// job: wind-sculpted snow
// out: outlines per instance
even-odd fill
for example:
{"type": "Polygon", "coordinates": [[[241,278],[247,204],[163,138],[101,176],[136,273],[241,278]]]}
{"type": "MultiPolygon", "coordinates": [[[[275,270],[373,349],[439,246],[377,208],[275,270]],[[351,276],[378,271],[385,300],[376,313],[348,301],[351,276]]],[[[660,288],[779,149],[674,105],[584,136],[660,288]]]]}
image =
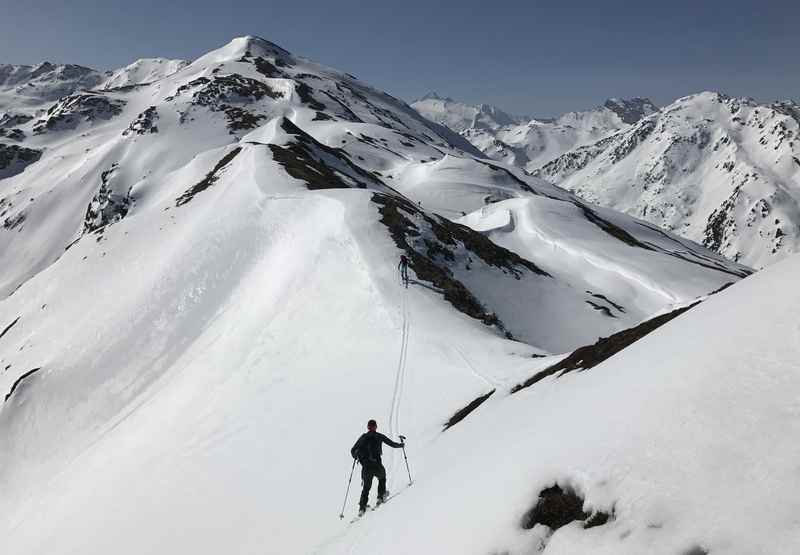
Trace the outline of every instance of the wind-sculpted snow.
{"type": "MultiPolygon", "coordinates": [[[[299,57],[261,38],[242,37],[156,80],[99,91],[70,93],[33,119],[14,123],[25,135],[20,146],[42,153],[21,172],[0,181],[0,392],[8,397],[0,407],[0,529],[4,553],[335,553],[522,552],[542,542],[555,553],[560,540],[569,548],[602,535],[608,551],[619,548],[618,536],[630,529],[632,552],[646,552],[649,517],[665,526],[652,540],[672,554],[679,543],[716,541],[675,516],[675,506],[653,494],[643,477],[651,467],[630,447],[610,454],[603,445],[624,445],[623,429],[632,422],[657,433],[668,412],[653,402],[635,406],[604,430],[594,424],[662,377],[640,360],[636,371],[604,371],[602,363],[586,373],[542,381],[510,397],[510,388],[558,361],[562,355],[695,300],[750,271],[629,216],[587,205],[561,188],[481,156],[475,149],[398,100],[343,73],[299,57]],[[416,482],[406,491],[399,453],[385,453],[394,500],[352,527],[337,518],[350,461],[348,449],[370,416],[393,438],[403,432],[416,482]],[[541,497],[569,503],[574,522],[609,514],[606,524],[583,528],[569,523],[549,536],[534,508],[541,497]],[[410,259],[408,288],[402,286],[397,266],[402,253],[410,259]],[[638,474],[629,488],[615,479],[618,467],[638,474]],[[416,531],[387,543],[400,521],[416,531]],[[443,434],[455,414],[464,416],[443,434]]],[[[660,491],[680,487],[681,479],[658,468],[651,474],[660,491]]]]}

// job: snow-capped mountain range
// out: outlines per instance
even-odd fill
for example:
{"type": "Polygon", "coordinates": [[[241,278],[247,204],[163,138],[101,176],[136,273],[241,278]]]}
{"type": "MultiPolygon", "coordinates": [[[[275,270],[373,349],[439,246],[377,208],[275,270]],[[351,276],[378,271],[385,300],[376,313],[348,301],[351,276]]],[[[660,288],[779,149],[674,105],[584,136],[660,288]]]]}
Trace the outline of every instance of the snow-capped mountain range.
{"type": "Polygon", "coordinates": [[[648,99],[636,98],[628,100],[610,99],[603,105],[591,110],[567,113],[557,118],[534,119],[523,116],[511,116],[494,106],[483,104],[475,106],[462,103],[449,98],[443,98],[435,93],[430,93],[411,104],[418,112],[433,121],[449,127],[466,138],[489,157],[532,171],[574,148],[593,143],[622,129],[657,110],[656,106],[648,99]]]}
{"type": "MultiPolygon", "coordinates": [[[[561,553],[691,553],[793,551],[796,541],[794,488],[780,488],[796,479],[798,415],[794,316],[797,308],[796,257],[754,276],[750,269],[642,220],[588,203],[558,186],[485,156],[464,137],[348,74],[298,56],[260,37],[237,38],[191,62],[141,62],[96,82],[89,80],[52,102],[43,98],[68,80],[56,71],[51,84],[39,74],[36,94],[7,85],[0,143],[0,342],[0,528],[4,554],[267,553],[561,553]],[[384,455],[394,499],[352,525],[353,496],[338,519],[352,460],[348,450],[370,417],[389,435],[406,434],[414,484],[408,488],[403,457],[397,450],[384,455]],[[409,259],[410,282],[404,287],[396,270],[401,254],[409,259]],[[760,373],[752,374],[765,341],[775,341],[760,373]]],[[[607,109],[619,122],[636,112],[607,109]]]]}
{"type": "Polygon", "coordinates": [[[29,116],[56,100],[80,90],[103,89],[132,86],[157,80],[176,71],[189,63],[185,61],[160,58],[139,59],[126,67],[110,71],[101,71],[74,64],[55,64],[44,62],[35,66],[0,64],[0,117],[29,116]]]}
{"type": "MultiPolygon", "coordinates": [[[[800,104],[788,101],[765,104],[746,98],[732,98],[712,91],[684,97],[659,110],[647,100],[608,100],[601,109],[567,114],[546,125],[533,121],[523,125],[459,126],[458,131],[489,157],[525,168],[528,172],[571,191],[586,200],[633,215],[698,242],[727,257],[760,269],[800,249],[800,104]]],[[[447,124],[448,118],[438,114],[427,101],[413,104],[422,114],[447,124]]]]}

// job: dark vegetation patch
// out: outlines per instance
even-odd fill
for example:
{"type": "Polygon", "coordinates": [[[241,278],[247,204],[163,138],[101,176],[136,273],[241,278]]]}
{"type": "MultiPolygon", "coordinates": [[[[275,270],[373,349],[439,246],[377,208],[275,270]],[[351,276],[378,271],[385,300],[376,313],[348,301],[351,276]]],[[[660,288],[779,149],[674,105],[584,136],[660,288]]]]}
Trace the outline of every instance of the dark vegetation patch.
{"type": "Polygon", "coordinates": [[[584,529],[603,525],[613,518],[613,509],[610,514],[602,511],[585,512],[583,508],[584,499],[569,487],[563,488],[556,484],[543,490],[539,494],[536,504],[524,515],[520,524],[522,528],[528,530],[533,528],[538,524],[544,525],[554,531],[574,521],[582,521],[584,529]]]}
{"type": "Polygon", "coordinates": [[[12,384],[11,388],[4,398],[4,402],[7,402],[19,385],[25,380],[41,369],[41,367],[35,368],[26,372],[17,378],[13,384],[12,384]]]}
{"type": "Polygon", "coordinates": [[[236,147],[224,156],[202,180],[193,186],[176,199],[176,207],[181,206],[191,201],[196,195],[212,186],[218,178],[217,173],[230,163],[236,156],[241,151],[241,147],[236,147]]]}
{"type": "Polygon", "coordinates": [[[18,317],[5,327],[0,334],[0,338],[1,338],[12,328],[16,325],[21,318],[21,316],[18,316],[18,317]]]}
{"type": "Polygon", "coordinates": [[[339,188],[366,188],[370,186],[382,190],[389,189],[380,179],[351,161],[345,151],[321,144],[286,118],[281,123],[281,128],[294,137],[294,142],[284,146],[269,144],[275,160],[282,165],[289,175],[305,182],[307,187],[311,190],[339,188]]]}
{"type": "Polygon", "coordinates": [[[710,293],[709,294],[709,295],[713,295],[723,291],[734,284],[736,282],[728,282],[718,288],[710,293]]]}
{"type": "Polygon", "coordinates": [[[136,119],[129,125],[127,129],[122,132],[123,136],[127,136],[132,134],[141,135],[148,133],[158,133],[158,128],[155,124],[159,117],[156,106],[151,106],[138,115],[136,119]]]}
{"type": "Polygon", "coordinates": [[[616,318],[616,317],[611,311],[608,307],[598,304],[592,301],[587,300],[586,303],[593,307],[593,309],[601,312],[605,315],[609,317],[616,318]]]}
{"type": "Polygon", "coordinates": [[[413,203],[398,195],[375,193],[371,200],[378,205],[382,223],[387,227],[395,243],[409,258],[409,264],[420,280],[428,282],[441,291],[445,299],[458,310],[491,326],[495,326],[508,338],[513,338],[495,313],[487,310],[464,284],[455,278],[451,268],[460,265],[468,271],[474,262],[473,256],[519,280],[527,273],[548,277],[552,277],[534,264],[495,244],[481,234],[467,227],[437,216],[429,216],[413,203]]]}
{"type": "Polygon", "coordinates": [[[444,425],[444,430],[446,430],[463,420],[467,416],[476,409],[492,395],[497,389],[493,389],[485,394],[476,398],[467,405],[452,415],[444,425]]]}
{"type": "Polygon", "coordinates": [[[625,313],[626,311],[624,307],[612,301],[607,297],[605,295],[593,293],[593,292],[588,290],[585,292],[591,295],[591,296],[602,300],[611,305],[616,309],[621,312],[625,313]]]}
{"type": "Polygon", "coordinates": [[[699,301],[688,306],[680,308],[641,323],[636,326],[616,333],[606,338],[599,338],[595,344],[581,347],[559,362],[539,372],[520,384],[513,387],[511,393],[515,393],[536,383],[549,376],[561,372],[560,376],[575,370],[585,370],[596,366],[668,322],[697,305],[699,301]]]}
{"type": "Polygon", "coordinates": [[[50,130],[72,129],[82,122],[93,122],[99,120],[108,120],[120,114],[125,104],[122,100],[109,98],[105,95],[88,92],[71,95],[63,98],[49,108],[45,116],[36,123],[33,128],[34,134],[40,134],[50,130]]]}

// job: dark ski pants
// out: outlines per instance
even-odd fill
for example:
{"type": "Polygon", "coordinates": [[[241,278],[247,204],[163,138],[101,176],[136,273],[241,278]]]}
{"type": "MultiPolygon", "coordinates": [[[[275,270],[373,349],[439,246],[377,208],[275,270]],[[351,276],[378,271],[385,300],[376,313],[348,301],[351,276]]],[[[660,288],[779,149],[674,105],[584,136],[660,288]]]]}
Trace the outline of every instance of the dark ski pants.
{"type": "Polygon", "coordinates": [[[366,508],[372,483],[374,477],[378,477],[378,499],[383,498],[386,493],[386,472],[384,467],[381,462],[368,462],[363,464],[361,473],[363,486],[359,506],[362,510],[366,508]]]}
{"type": "Polygon", "coordinates": [[[404,284],[407,285],[409,281],[408,270],[407,266],[402,266],[400,270],[401,276],[401,278],[404,284]]]}

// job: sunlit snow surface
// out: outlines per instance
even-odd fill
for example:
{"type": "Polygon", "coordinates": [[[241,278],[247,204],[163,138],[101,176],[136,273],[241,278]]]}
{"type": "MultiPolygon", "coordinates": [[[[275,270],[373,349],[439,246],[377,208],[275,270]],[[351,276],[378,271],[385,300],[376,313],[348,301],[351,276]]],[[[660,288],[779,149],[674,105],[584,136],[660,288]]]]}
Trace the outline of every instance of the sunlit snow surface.
{"type": "MultiPolygon", "coordinates": [[[[481,158],[455,135],[419,117],[408,106],[341,73],[296,57],[263,40],[244,36],[151,84],[72,97],[24,125],[26,146],[43,150],[42,158],[17,176],[1,180],[4,217],[15,223],[0,231],[0,394],[11,393],[0,409],[0,531],[4,554],[213,553],[527,553],[546,538],[542,530],[523,531],[518,523],[541,489],[560,479],[582,492],[591,506],[614,511],[614,521],[594,529],[562,528],[548,542],[547,553],[588,551],[672,553],[698,545],[731,550],[790,545],[793,507],[782,489],[770,496],[771,510],[740,514],[763,498],[746,492],[791,482],[791,433],[794,417],[790,366],[780,379],[750,379],[758,369],[733,365],[748,346],[783,348],[764,358],[777,366],[795,349],[796,326],[776,323],[796,305],[793,286],[774,301],[795,261],[734,286],[602,366],[509,394],[512,387],[577,347],[699,298],[748,274],[748,270],[626,216],[585,205],[556,187],[481,158]],[[412,269],[412,285],[401,288],[396,267],[401,250],[382,217],[375,193],[410,199],[405,212],[421,234],[440,214],[480,232],[547,273],[493,266],[468,249],[438,260],[513,332],[517,341],[461,311],[412,269]],[[409,436],[408,455],[416,483],[409,489],[401,455],[386,452],[393,501],[351,526],[357,494],[352,490],[344,520],[338,518],[351,461],[348,450],[371,417],[385,434],[409,436]],[[490,400],[446,433],[442,426],[456,411],[495,388],[490,400]],[[314,163],[291,164],[305,144],[314,163]],[[763,461],[758,444],[775,467],[760,475],[763,461]],[[336,189],[312,188],[327,179],[339,183],[336,189]]],[[[434,254],[448,243],[429,236],[434,254]]],[[[512,255],[493,246],[486,257],[512,255]]]]}

